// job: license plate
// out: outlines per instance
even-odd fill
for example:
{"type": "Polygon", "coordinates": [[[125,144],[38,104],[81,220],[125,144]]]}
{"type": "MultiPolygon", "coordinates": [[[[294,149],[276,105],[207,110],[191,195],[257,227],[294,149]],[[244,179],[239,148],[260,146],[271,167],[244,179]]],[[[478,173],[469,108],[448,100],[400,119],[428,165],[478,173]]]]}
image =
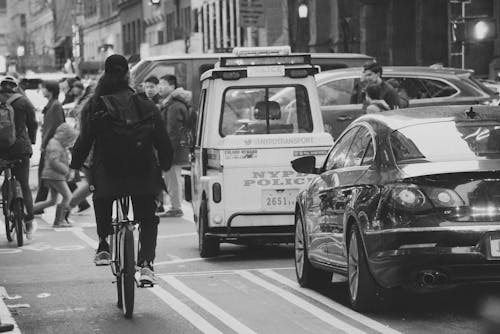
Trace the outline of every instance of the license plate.
{"type": "Polygon", "coordinates": [[[490,239],[490,250],[491,256],[496,258],[500,258],[500,236],[491,236],[490,239]]]}
{"type": "Polygon", "coordinates": [[[296,198],[298,191],[297,189],[288,189],[284,190],[262,190],[262,209],[265,211],[293,211],[296,202],[296,198]]]}

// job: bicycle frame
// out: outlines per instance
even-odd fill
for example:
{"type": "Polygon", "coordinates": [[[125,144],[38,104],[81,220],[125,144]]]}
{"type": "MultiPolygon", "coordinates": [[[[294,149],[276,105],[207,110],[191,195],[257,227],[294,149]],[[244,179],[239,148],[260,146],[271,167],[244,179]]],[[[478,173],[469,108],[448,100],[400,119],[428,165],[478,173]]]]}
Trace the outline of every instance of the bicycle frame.
{"type": "Polygon", "coordinates": [[[22,199],[24,204],[24,199],[20,183],[15,177],[12,172],[10,167],[4,168],[4,181],[2,187],[2,196],[6,195],[6,199],[5,205],[6,203],[7,208],[11,209],[11,205],[14,199],[22,199]]]}
{"type": "Polygon", "coordinates": [[[126,197],[126,198],[115,199],[115,209],[116,217],[112,220],[113,234],[110,236],[111,240],[111,262],[112,272],[114,276],[118,277],[121,273],[120,263],[121,255],[123,255],[123,249],[119,249],[119,246],[122,244],[121,239],[123,236],[124,228],[134,232],[136,222],[132,221],[128,217],[130,198],[126,197]]]}

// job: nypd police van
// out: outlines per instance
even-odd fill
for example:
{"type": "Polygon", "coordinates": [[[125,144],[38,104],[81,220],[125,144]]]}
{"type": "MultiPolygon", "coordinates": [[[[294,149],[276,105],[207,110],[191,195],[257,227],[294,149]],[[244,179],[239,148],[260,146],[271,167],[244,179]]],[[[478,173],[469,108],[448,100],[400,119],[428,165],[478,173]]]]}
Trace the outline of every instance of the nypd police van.
{"type": "Polygon", "coordinates": [[[201,78],[201,90],[195,147],[193,152],[190,172],[187,178],[186,199],[191,199],[199,236],[199,250],[202,257],[217,256],[221,242],[239,243],[260,242],[292,242],[294,233],[293,217],[297,193],[309,182],[310,175],[297,173],[291,167],[290,161],[301,156],[315,155],[320,165],[332,143],[332,137],[324,131],[314,76],[319,69],[311,63],[310,55],[304,54],[291,54],[289,47],[268,48],[235,48],[235,57],[221,58],[214,68],[204,73],[201,78]]]}

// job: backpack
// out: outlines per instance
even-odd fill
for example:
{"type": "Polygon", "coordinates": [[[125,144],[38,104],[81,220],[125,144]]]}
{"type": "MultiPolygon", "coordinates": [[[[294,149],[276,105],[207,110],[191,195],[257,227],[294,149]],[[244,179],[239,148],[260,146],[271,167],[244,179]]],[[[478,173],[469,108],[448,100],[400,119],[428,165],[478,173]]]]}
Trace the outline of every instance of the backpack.
{"type": "Polygon", "coordinates": [[[0,149],[6,149],[11,147],[15,143],[16,139],[15,118],[15,114],[13,106],[12,108],[12,103],[23,95],[16,93],[11,96],[4,102],[0,100],[0,149]]]}
{"type": "Polygon", "coordinates": [[[127,101],[121,100],[114,96],[101,96],[101,106],[103,110],[99,111],[98,131],[99,135],[99,146],[101,151],[100,158],[105,168],[111,172],[123,175],[130,175],[147,172],[147,169],[155,159],[153,144],[153,140],[154,124],[153,115],[154,108],[142,99],[136,95],[131,95],[127,101]]]}

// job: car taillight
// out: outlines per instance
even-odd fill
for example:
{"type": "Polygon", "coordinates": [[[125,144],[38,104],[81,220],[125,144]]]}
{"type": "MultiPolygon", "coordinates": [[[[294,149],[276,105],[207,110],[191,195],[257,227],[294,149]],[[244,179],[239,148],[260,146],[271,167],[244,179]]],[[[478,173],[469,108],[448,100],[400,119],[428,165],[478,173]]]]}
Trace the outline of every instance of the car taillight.
{"type": "Polygon", "coordinates": [[[418,186],[413,184],[397,184],[393,186],[390,195],[390,199],[389,204],[396,209],[406,210],[411,211],[423,211],[428,210],[433,208],[432,204],[428,200],[426,196],[418,186]]]}
{"type": "Polygon", "coordinates": [[[454,190],[450,189],[435,187],[425,187],[421,187],[425,193],[429,198],[435,207],[443,208],[458,207],[465,205],[463,200],[454,190]]]}

